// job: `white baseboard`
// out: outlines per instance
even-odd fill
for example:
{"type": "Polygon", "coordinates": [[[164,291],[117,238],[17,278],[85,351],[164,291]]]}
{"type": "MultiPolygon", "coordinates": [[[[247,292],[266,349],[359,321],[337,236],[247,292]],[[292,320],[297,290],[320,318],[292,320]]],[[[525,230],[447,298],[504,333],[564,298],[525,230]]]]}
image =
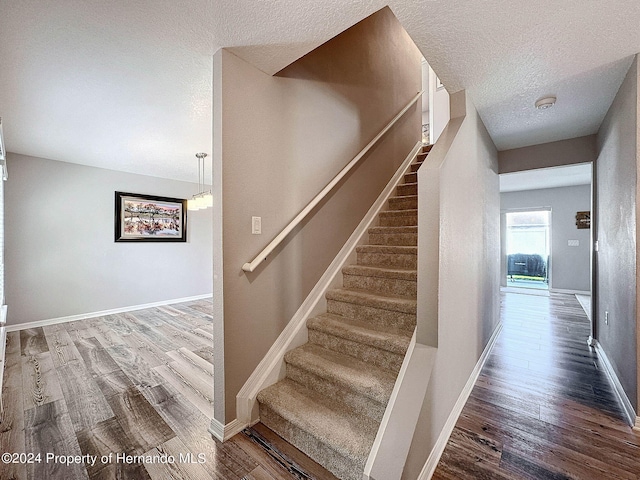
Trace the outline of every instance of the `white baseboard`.
{"type": "Polygon", "coordinates": [[[8,332],[25,329],[41,327],[61,323],[80,320],[121,313],[168,305],[209,298],[213,296],[211,294],[200,295],[156,302],[113,309],[68,316],[10,325],[6,327],[8,332]]]}
{"type": "Polygon", "coordinates": [[[588,291],[575,290],[567,289],[560,289],[552,288],[548,290],[552,293],[573,294],[583,295],[587,295],[590,296],[592,292],[588,291]]]}
{"type": "Polygon", "coordinates": [[[227,440],[240,432],[250,425],[244,425],[237,419],[235,419],[231,422],[225,425],[220,422],[214,418],[211,422],[210,426],[208,430],[212,435],[220,441],[223,442],[227,440]]]}
{"type": "Polygon", "coordinates": [[[622,405],[630,426],[638,427],[638,418],[634,409],[622,385],[619,380],[617,375],[606,353],[598,341],[594,340],[594,346],[598,355],[602,361],[606,373],[614,386],[614,390],[622,405]]]}
{"type": "Polygon", "coordinates": [[[463,408],[476,382],[478,377],[492,350],[503,326],[501,321],[495,329],[458,398],[421,472],[417,480],[429,480],[432,476],[463,408]]]}
{"type": "Polygon", "coordinates": [[[284,355],[289,351],[305,343],[307,339],[306,321],[313,315],[320,313],[325,306],[324,293],[333,286],[337,286],[341,278],[341,271],[347,262],[353,260],[353,253],[366,234],[368,229],[373,223],[391,195],[422,147],[422,142],[418,142],[403,162],[382,192],[307,297],[238,393],[236,397],[236,408],[238,419],[242,425],[247,426],[256,421],[257,417],[256,398],[259,392],[284,377],[284,355]]]}
{"type": "Polygon", "coordinates": [[[635,420],[634,430],[639,431],[640,431],[640,416],[637,416],[635,420]]]}

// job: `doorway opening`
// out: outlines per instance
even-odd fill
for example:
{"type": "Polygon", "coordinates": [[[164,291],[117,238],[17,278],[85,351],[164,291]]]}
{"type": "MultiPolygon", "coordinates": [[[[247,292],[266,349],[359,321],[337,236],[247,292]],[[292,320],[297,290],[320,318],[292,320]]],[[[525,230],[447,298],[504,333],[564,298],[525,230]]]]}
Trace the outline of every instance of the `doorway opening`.
{"type": "Polygon", "coordinates": [[[507,286],[512,287],[549,290],[550,269],[549,261],[550,257],[551,233],[550,210],[530,210],[526,211],[514,211],[506,213],[507,284],[507,286]]]}

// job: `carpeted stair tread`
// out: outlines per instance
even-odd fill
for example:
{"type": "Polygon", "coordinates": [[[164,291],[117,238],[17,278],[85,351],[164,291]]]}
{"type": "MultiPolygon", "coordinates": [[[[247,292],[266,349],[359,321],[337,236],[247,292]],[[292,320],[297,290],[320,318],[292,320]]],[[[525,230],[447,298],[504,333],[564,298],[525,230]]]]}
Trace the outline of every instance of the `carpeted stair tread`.
{"type": "Polygon", "coordinates": [[[357,253],[369,253],[392,254],[408,254],[417,255],[417,246],[404,246],[382,245],[362,245],[355,248],[357,253]]]}
{"type": "Polygon", "coordinates": [[[419,227],[412,225],[407,226],[378,226],[369,228],[368,231],[369,234],[398,234],[417,233],[419,227]]]}
{"type": "Polygon", "coordinates": [[[344,288],[340,289],[328,290],[325,295],[326,299],[366,306],[370,306],[378,309],[389,310],[412,314],[416,314],[416,308],[417,302],[415,298],[408,296],[394,296],[371,293],[363,290],[347,289],[344,288]]]}
{"type": "Polygon", "coordinates": [[[317,330],[327,334],[342,338],[390,352],[404,355],[410,342],[410,337],[409,332],[397,328],[387,327],[380,327],[376,328],[369,323],[327,313],[314,317],[307,322],[307,327],[311,330],[317,330]]]}
{"type": "Polygon", "coordinates": [[[396,379],[396,374],[357,359],[348,355],[332,351],[313,344],[308,343],[288,352],[285,356],[285,362],[315,375],[336,385],[336,387],[355,392],[360,395],[386,406],[396,379]]]}
{"type": "Polygon", "coordinates": [[[417,270],[413,269],[390,268],[360,265],[353,264],[347,266],[342,269],[342,273],[348,275],[369,276],[374,277],[398,279],[413,281],[417,281],[417,270]]]}
{"type": "MultiPolygon", "coordinates": [[[[378,429],[379,423],[343,405],[332,402],[301,385],[286,378],[258,393],[258,399],[262,407],[267,407],[287,422],[312,437],[352,463],[359,466],[363,470],[378,429]]],[[[290,439],[292,443],[313,458],[317,458],[313,452],[305,451],[303,443],[290,439]]],[[[271,428],[286,439],[289,435],[284,432],[278,431],[277,427],[264,423],[267,427],[271,428]]],[[[324,466],[336,473],[328,464],[324,466]]]]}

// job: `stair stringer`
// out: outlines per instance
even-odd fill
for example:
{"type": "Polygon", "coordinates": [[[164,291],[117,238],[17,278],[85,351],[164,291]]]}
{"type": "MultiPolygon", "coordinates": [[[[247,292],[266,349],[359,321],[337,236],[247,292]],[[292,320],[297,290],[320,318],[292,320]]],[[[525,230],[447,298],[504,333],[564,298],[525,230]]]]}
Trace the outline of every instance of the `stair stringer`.
{"type": "Polygon", "coordinates": [[[365,244],[368,239],[368,229],[376,225],[378,215],[386,206],[396,187],[403,179],[404,174],[409,172],[410,166],[421,149],[422,143],[418,141],[337,255],[259,364],[236,396],[236,407],[237,415],[235,432],[259,422],[257,395],[262,390],[285,378],[285,366],[284,357],[287,352],[308,342],[307,320],[326,311],[326,303],[325,294],[327,290],[342,286],[342,268],[356,262],[356,247],[365,244]]]}

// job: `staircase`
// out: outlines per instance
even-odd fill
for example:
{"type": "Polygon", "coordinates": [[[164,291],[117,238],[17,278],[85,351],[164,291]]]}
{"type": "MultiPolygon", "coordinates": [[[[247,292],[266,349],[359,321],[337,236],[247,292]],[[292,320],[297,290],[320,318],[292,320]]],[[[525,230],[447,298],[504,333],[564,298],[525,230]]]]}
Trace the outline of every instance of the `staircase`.
{"type": "Polygon", "coordinates": [[[261,391],[258,396],[261,422],[341,479],[360,480],[368,457],[416,324],[417,246],[417,171],[431,147],[427,146],[419,154],[388,204],[389,210],[380,212],[377,226],[369,229],[369,244],[357,247],[357,263],[343,268],[343,288],[326,291],[327,312],[307,321],[309,342],[285,354],[286,378],[261,391]]]}

